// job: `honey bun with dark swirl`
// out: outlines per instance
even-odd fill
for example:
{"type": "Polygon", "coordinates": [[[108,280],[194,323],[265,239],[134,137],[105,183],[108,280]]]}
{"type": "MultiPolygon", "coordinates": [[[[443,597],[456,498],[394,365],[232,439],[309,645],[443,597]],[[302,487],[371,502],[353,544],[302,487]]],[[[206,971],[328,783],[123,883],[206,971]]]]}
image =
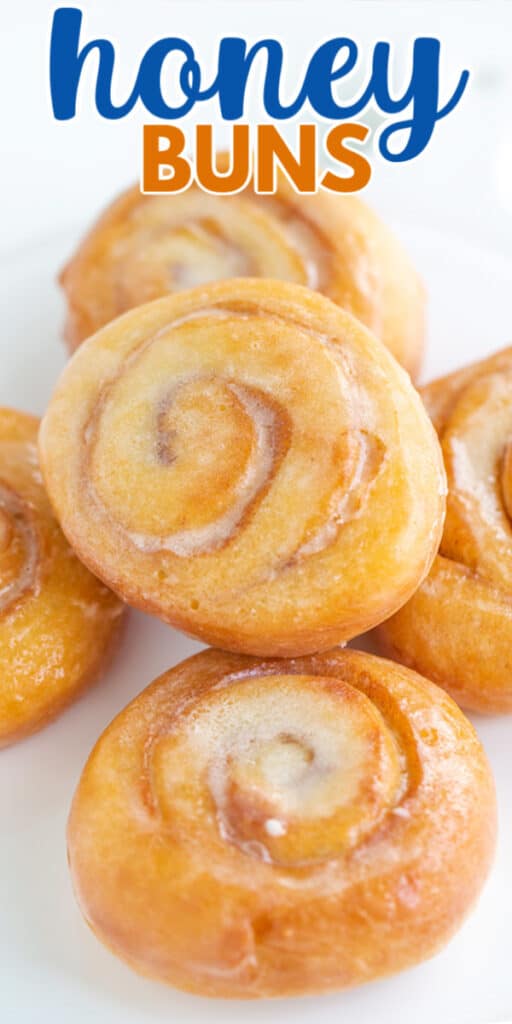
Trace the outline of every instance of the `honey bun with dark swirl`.
{"type": "MultiPolygon", "coordinates": [[[[419,369],[424,343],[424,290],[417,274],[397,238],[368,206],[354,196],[336,196],[325,192],[299,196],[283,173],[279,175],[276,195],[256,195],[252,185],[232,196],[211,196],[196,186],[177,196],[144,196],[136,186],[115,200],[89,232],[61,274],[61,283],[68,302],[66,338],[71,350],[112,319],[135,306],[163,296],[224,278],[261,276],[294,282],[320,291],[355,316],[379,337],[414,378],[419,369]]],[[[228,166],[228,154],[218,156],[219,171],[228,166]]]]}
{"type": "Polygon", "coordinates": [[[324,649],[350,639],[388,616],[409,598],[428,571],[440,540],[445,505],[445,480],[438,440],[417,393],[390,353],[358,321],[321,295],[297,285],[262,279],[224,281],[159,300],[129,312],[103,329],[77,351],[63,373],[45,417],[40,436],[41,461],[49,494],[66,536],[85,564],[128,602],[213,645],[250,654],[287,656],[324,649]]]}
{"type": "Polygon", "coordinates": [[[512,347],[427,385],[421,392],[439,434],[448,478],[447,514],[440,550],[429,575],[410,601],[380,629],[380,639],[386,652],[428,676],[446,688],[463,707],[482,712],[512,712],[512,347]]]}
{"type": "Polygon", "coordinates": [[[400,971],[436,953],[457,930],[479,893],[490,864],[495,843],[496,809],[492,775],[473,727],[444,691],[402,666],[356,651],[339,649],[318,656],[265,662],[208,649],[165,673],[127,707],[104,732],[88,760],[74,798],[68,826],[69,863],[76,896],[87,923],[111,951],[140,973],[205,997],[243,998],[311,994],[346,988],[400,971]]]}
{"type": "Polygon", "coordinates": [[[37,418],[3,407],[0,411],[0,747],[14,742],[46,725],[89,684],[95,680],[106,665],[118,640],[123,609],[117,598],[78,561],[58,526],[43,487],[37,456],[37,437],[39,422],[37,418]]]}

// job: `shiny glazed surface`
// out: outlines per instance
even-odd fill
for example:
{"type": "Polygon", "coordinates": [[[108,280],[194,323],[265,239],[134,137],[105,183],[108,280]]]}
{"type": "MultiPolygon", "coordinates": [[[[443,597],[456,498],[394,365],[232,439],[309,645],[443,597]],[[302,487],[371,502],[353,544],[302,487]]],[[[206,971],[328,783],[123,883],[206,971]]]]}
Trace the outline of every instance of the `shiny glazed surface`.
{"type": "Polygon", "coordinates": [[[421,391],[440,437],[448,481],[447,515],[439,553],[427,578],[408,604],[379,629],[386,651],[442,684],[463,707],[485,712],[512,711],[512,349],[507,349],[428,385],[421,391]]]}
{"type": "Polygon", "coordinates": [[[376,624],[405,602],[428,571],[439,542],[444,512],[445,479],[437,438],[408,377],[379,342],[357,321],[325,298],[299,286],[259,278],[216,283],[143,306],[107,326],[77,351],[60,379],[41,429],[40,450],[47,488],[66,535],[87,565],[127,601],[210,643],[246,653],[289,655],[329,648],[376,624]]]}
{"type": "MultiPolygon", "coordinates": [[[[298,195],[282,173],[276,196],[256,196],[251,187],[236,195],[208,195],[196,186],[177,196],[144,196],[136,186],[116,199],[95,224],[62,272],[61,281],[68,303],[66,338],[71,350],[112,319],[131,308],[164,295],[227,278],[264,276],[306,285],[325,294],[371,329],[413,376],[418,372],[423,349],[424,329],[424,292],[420,280],[400,243],[372,210],[355,197],[328,194],[298,195]]],[[[228,166],[226,155],[220,155],[219,168],[228,166]]]]}
{"type": "Polygon", "coordinates": [[[349,987],[405,968],[433,954],[453,934],[477,896],[487,872],[495,839],[495,796],[490,770],[473,728],[445,692],[402,666],[348,649],[292,660],[262,661],[208,649],[165,673],[118,715],[94,747],[75,794],[68,827],[69,860],[76,894],[85,918],[101,940],[139,972],[202,995],[246,998],[319,992],[349,987]]]}
{"type": "Polygon", "coordinates": [[[122,615],[122,606],[116,597],[80,563],[69,547],[55,519],[43,487],[37,456],[38,419],[3,407],[0,411],[0,747],[44,726],[89,683],[93,681],[108,658],[118,637],[122,615]]]}

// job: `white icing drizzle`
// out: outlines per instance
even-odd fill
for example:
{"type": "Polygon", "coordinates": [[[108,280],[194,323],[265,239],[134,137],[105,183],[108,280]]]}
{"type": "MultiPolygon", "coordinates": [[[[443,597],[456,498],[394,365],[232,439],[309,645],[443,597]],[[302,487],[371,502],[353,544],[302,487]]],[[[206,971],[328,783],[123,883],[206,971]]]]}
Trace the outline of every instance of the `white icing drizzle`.
{"type": "Polygon", "coordinates": [[[279,819],[273,818],[268,818],[265,823],[265,830],[268,835],[272,837],[278,837],[283,836],[286,832],[286,827],[279,819]]]}

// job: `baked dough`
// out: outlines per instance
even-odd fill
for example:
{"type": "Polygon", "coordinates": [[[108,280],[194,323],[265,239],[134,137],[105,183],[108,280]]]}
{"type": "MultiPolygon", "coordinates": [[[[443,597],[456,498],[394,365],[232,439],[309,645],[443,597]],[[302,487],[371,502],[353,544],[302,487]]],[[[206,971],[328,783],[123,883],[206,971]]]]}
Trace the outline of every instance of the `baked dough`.
{"type": "Polygon", "coordinates": [[[53,515],[43,487],[37,459],[37,437],[39,422],[35,417],[2,407],[0,411],[0,746],[4,746],[42,727],[96,678],[112,652],[120,631],[122,606],[116,597],[81,564],[70,549],[53,515]]]}
{"type": "Polygon", "coordinates": [[[40,450],[47,487],[62,528],[83,561],[128,602],[213,645],[245,653],[288,656],[327,648],[353,637],[391,614],[412,594],[429,569],[440,540],[445,500],[445,482],[438,442],[422,403],[403,370],[367,329],[324,297],[297,285],[261,279],[220,282],[141,306],[106,327],[77,351],[62,376],[41,427],[40,450]]]}
{"type": "Polygon", "coordinates": [[[440,551],[428,577],[410,601],[379,630],[384,650],[444,686],[462,706],[481,712],[512,711],[512,347],[489,358],[440,379],[421,390],[441,440],[449,487],[446,521],[440,551]]]}
{"type": "MultiPolygon", "coordinates": [[[[109,321],[133,307],[174,292],[224,278],[262,276],[291,281],[317,289],[358,318],[381,339],[413,377],[419,371],[424,339],[424,289],[402,246],[377,215],[358,198],[321,193],[307,196],[297,194],[284,174],[280,174],[276,196],[256,196],[251,186],[234,196],[213,196],[194,186],[183,194],[159,197],[141,194],[135,186],[112,203],[83,241],[60,276],[68,304],[66,339],[71,350],[109,321]]],[[[229,166],[225,153],[219,160],[219,169],[229,166]]]]}
{"type": "Polygon", "coordinates": [[[305,659],[262,661],[208,649],[161,676],[112,722],[94,748],[75,794],[68,827],[69,861],[76,895],[85,918],[100,940],[139,972],[201,995],[243,998],[305,994],[345,988],[399,971],[434,954],[455,932],[480,891],[494,849],[496,808],[491,771],[473,728],[446,693],[406,668],[353,650],[338,650],[305,659]]]}

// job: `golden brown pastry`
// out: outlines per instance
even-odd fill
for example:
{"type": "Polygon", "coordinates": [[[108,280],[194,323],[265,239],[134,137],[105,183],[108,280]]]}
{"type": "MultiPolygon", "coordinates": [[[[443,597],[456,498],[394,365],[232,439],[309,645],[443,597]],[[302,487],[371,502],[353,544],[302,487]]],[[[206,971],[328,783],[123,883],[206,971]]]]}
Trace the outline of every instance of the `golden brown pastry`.
{"type": "Polygon", "coordinates": [[[444,512],[445,481],[437,438],[419,398],[402,369],[377,340],[351,316],[320,295],[296,285],[261,279],[220,282],[141,306],[106,327],[77,351],[65,370],[43,422],[39,446],[46,483],[64,532],[87,566],[129,602],[214,645],[253,654],[286,656],[326,649],[381,621],[407,600],[428,571],[439,542],[444,512]]]}
{"type": "Polygon", "coordinates": [[[0,410],[0,748],[42,727],[95,678],[108,659],[119,633],[122,605],[74,556],[58,526],[43,488],[37,458],[38,419],[6,408],[0,410]]]}
{"type": "Polygon", "coordinates": [[[449,486],[446,521],[440,551],[428,578],[405,606],[379,629],[385,651],[443,685],[462,706],[482,712],[512,711],[512,347],[426,386],[421,392],[441,439],[449,486]]]}
{"type": "Polygon", "coordinates": [[[477,896],[489,867],[495,840],[495,796],[490,770],[474,729],[444,691],[403,667],[353,650],[339,650],[303,659],[260,661],[208,649],[161,676],[112,722],[93,749],[75,795],[68,827],[69,862],[77,898],[87,922],[104,943],[139,972],[201,995],[243,998],[305,994],[345,988],[399,971],[433,954],[453,935],[477,896]]]}
{"type": "MultiPolygon", "coordinates": [[[[357,317],[381,339],[412,376],[418,372],[423,349],[424,329],[424,292],[418,276],[398,241],[372,210],[355,197],[329,194],[298,195],[282,173],[276,196],[256,196],[251,186],[234,196],[213,196],[196,186],[176,196],[142,195],[136,186],[115,200],[90,231],[60,276],[68,302],[67,341],[71,350],[109,321],[133,307],[168,294],[223,278],[263,276],[291,281],[317,289],[357,317]]],[[[219,170],[228,165],[224,154],[219,161],[219,170]]]]}

